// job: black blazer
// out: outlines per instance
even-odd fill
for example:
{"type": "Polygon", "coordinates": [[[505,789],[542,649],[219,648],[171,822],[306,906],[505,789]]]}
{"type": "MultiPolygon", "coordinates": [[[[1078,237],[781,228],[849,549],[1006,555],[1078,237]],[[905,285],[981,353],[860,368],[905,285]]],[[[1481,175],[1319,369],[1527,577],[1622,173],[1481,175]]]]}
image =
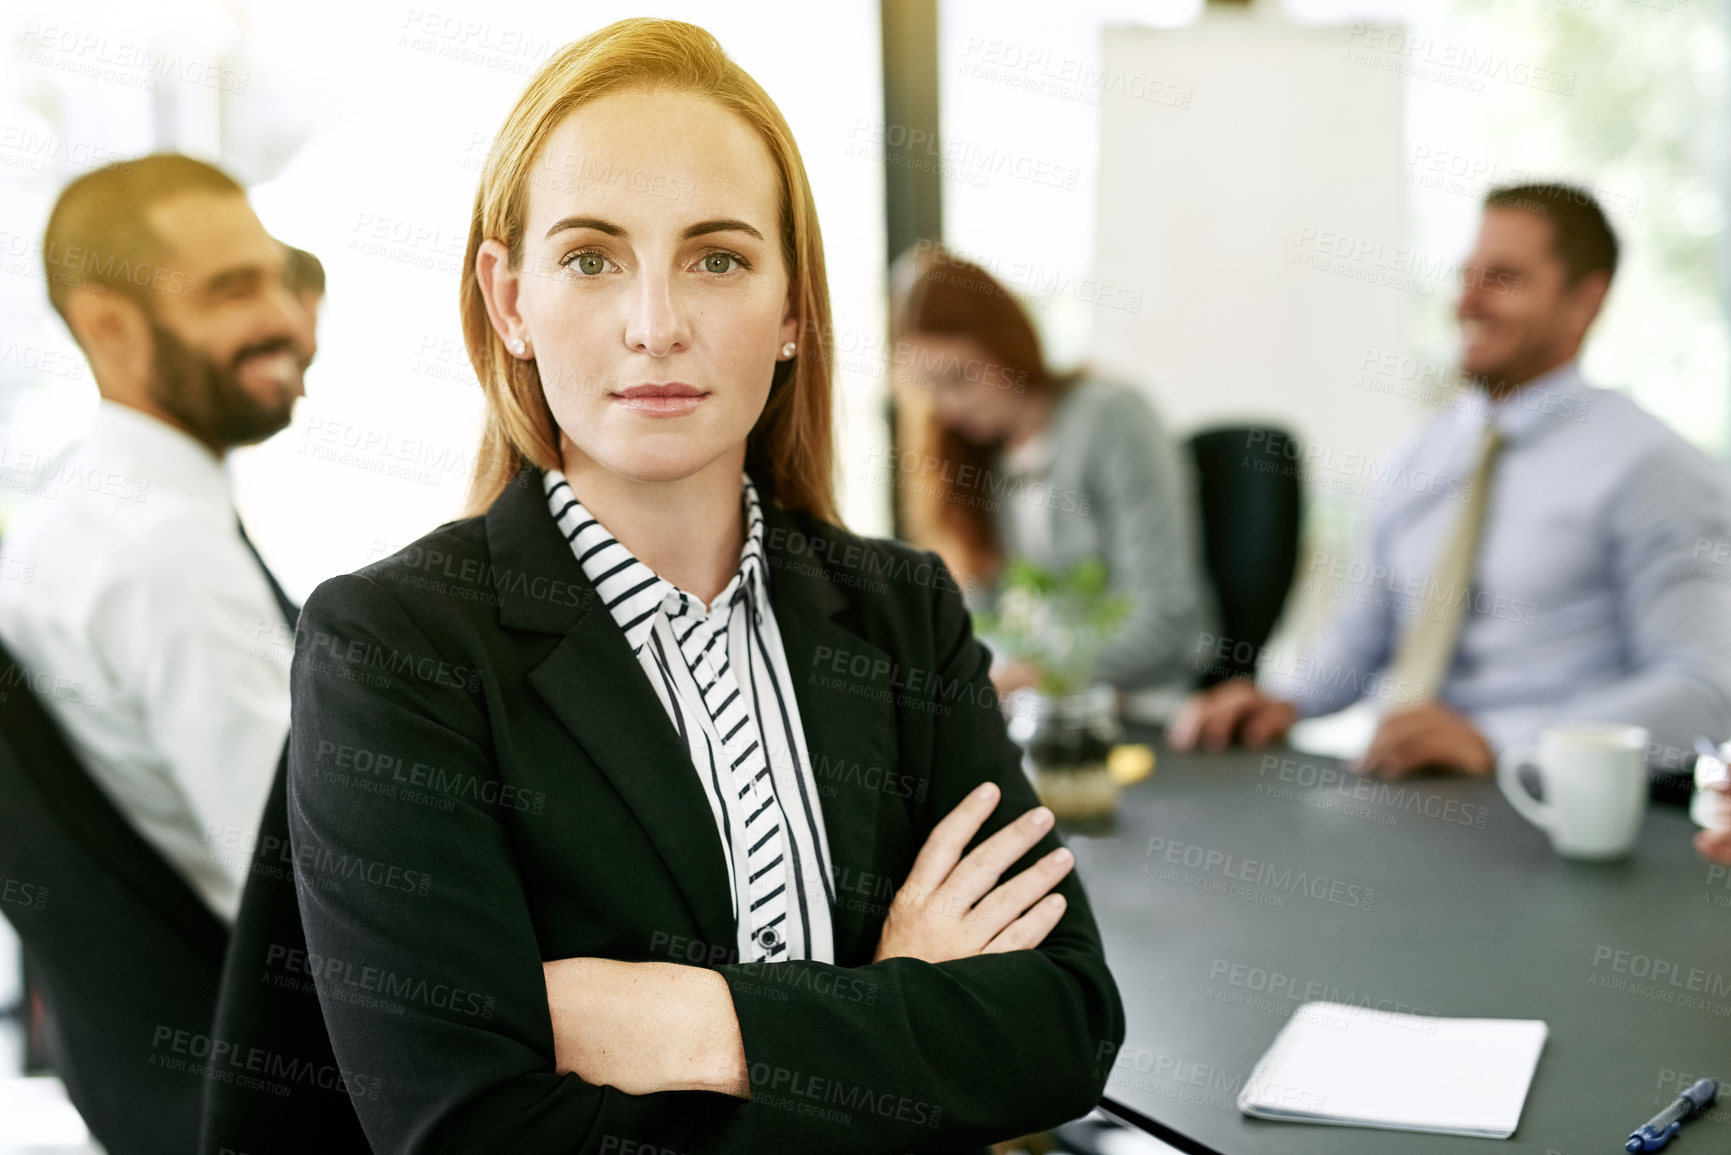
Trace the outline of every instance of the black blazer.
{"type": "MultiPolygon", "coordinates": [[[[223,962],[210,1035],[223,1045],[205,1089],[197,1155],[366,1155],[370,1151],[331,1048],[314,983],[305,967],[306,946],[297,899],[286,808],[287,751],[279,762],[262,816],[241,901],[223,962]]],[[[182,1143],[175,1155],[195,1148],[182,1143]]]]}
{"type": "Polygon", "coordinates": [[[213,1004],[229,932],[179,872],[146,841],[77,759],[59,725],[35,696],[26,671],[0,646],[0,912],[16,929],[47,1012],[50,1059],[90,1130],[111,1155],[183,1155],[196,1145],[213,1004]]]}
{"type": "MultiPolygon", "coordinates": [[[[1068,911],[1039,948],[933,964],[906,958],[870,962],[889,903],[932,826],[982,780],[998,782],[1004,798],[980,838],[1038,804],[1004,724],[960,591],[936,554],[851,534],[764,500],[768,582],[819,793],[835,875],[835,963],[739,964],[721,840],[689,756],[631,650],[548,512],[538,469],[524,469],[483,516],[447,524],[387,560],[320,585],[303,609],[294,663],[288,811],[308,952],[336,1054],[373,1147],[384,1152],[940,1152],[969,1150],[1083,1115],[1097,1102],[1124,1031],[1123,1011],[1088,904],[1074,872],[1060,885],[1068,911]],[[575,955],[712,965],[729,983],[750,1070],[751,1100],[697,1091],[634,1096],[557,1073],[541,962],[575,955]]],[[[1050,832],[1012,874],[1060,844],[1050,832]]]]}

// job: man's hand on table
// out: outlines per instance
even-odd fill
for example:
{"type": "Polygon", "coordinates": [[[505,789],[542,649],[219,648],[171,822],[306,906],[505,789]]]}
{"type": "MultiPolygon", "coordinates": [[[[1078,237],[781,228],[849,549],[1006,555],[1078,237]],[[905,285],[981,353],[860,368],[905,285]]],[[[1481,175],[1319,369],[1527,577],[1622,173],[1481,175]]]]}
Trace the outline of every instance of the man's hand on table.
{"type": "Polygon", "coordinates": [[[1731,866],[1731,830],[1700,830],[1694,836],[1694,845],[1703,857],[1715,863],[1731,866]]]}
{"type": "Polygon", "coordinates": [[[1190,698],[1169,727],[1166,737],[1173,750],[1185,751],[1200,748],[1216,753],[1236,741],[1250,747],[1259,747],[1284,737],[1299,715],[1293,703],[1272,698],[1262,693],[1251,680],[1239,678],[1224,682],[1190,698]]]}
{"type": "MultiPolygon", "coordinates": [[[[1363,757],[1352,768],[1359,773],[1400,778],[1422,770],[1444,769],[1485,776],[1495,768],[1495,755],[1489,743],[1464,716],[1436,702],[1388,714],[1382,721],[1363,757]]],[[[1294,704],[1265,695],[1248,679],[1232,679],[1190,698],[1168,729],[1167,740],[1175,751],[1219,751],[1236,742],[1248,747],[1259,747],[1284,738],[1299,715],[1294,704]]]]}
{"type": "Polygon", "coordinates": [[[1359,773],[1385,777],[1403,777],[1420,771],[1442,769],[1482,776],[1493,772],[1497,760],[1489,743],[1464,716],[1434,701],[1414,708],[1389,713],[1382,721],[1364,755],[1352,768],[1359,773]]]}

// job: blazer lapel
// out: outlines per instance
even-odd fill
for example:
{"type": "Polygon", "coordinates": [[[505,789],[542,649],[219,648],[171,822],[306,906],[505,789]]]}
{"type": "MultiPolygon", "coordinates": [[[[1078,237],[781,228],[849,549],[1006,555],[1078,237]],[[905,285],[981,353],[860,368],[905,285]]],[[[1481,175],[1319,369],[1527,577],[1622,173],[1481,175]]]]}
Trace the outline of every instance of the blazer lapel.
{"type": "Polygon", "coordinates": [[[896,771],[896,722],[888,672],[894,668],[887,653],[834,619],[851,604],[849,596],[826,576],[818,554],[829,541],[818,523],[796,524],[787,512],[764,501],[766,555],[770,598],[793,684],[824,821],[832,873],[834,957],[841,966],[869,962],[889,897],[878,893],[877,853],[884,790],[861,782],[875,768],[873,783],[896,771]],[[836,654],[851,663],[861,654],[882,677],[874,679],[830,674],[836,654]]]}
{"type": "Polygon", "coordinates": [[[503,626],[562,634],[562,640],[530,674],[528,681],[621,796],[668,867],[706,943],[731,949],[737,944],[731,892],[720,835],[689,754],[625,638],[551,518],[537,469],[524,469],[488,511],[487,527],[503,626]],[[562,587],[578,596],[559,596],[562,587]]]}
{"type": "MultiPolygon", "coordinates": [[[[547,511],[539,469],[525,468],[489,509],[486,523],[502,626],[562,635],[560,643],[529,675],[529,682],[618,792],[664,860],[707,942],[731,948],[737,939],[721,839],[691,758],[619,628],[547,511]]],[[[884,789],[861,784],[856,769],[895,774],[896,726],[888,654],[835,620],[851,599],[832,581],[810,545],[822,546],[824,526],[788,515],[764,495],[765,547],[770,599],[791,676],[829,846],[835,959],[844,966],[869,958],[888,898],[874,887],[884,789]],[[876,678],[823,676],[832,655],[865,655],[876,678]]]]}

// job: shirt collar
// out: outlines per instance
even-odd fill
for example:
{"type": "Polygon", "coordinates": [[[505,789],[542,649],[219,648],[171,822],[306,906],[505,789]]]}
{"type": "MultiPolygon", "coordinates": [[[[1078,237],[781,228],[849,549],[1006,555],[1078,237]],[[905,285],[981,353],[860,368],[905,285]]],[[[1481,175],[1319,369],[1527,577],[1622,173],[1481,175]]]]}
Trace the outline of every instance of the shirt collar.
{"type": "Polygon", "coordinates": [[[1013,449],[1004,449],[1000,459],[1005,472],[1012,476],[1034,477],[1044,475],[1054,463],[1056,447],[1055,443],[1045,431],[1041,431],[1021,445],[1013,449]]]}
{"type": "Polygon", "coordinates": [[[758,493],[748,474],[742,472],[742,497],[747,531],[737,572],[707,608],[697,596],[676,587],[638,559],[586,510],[562,472],[550,469],[545,472],[544,485],[550,512],[635,653],[639,653],[649,637],[658,611],[673,619],[689,616],[694,620],[715,612],[728,613],[741,598],[747,598],[756,622],[761,622],[768,594],[767,568],[764,562],[764,519],[758,493]]]}
{"type": "Polygon", "coordinates": [[[155,489],[164,489],[205,501],[226,512],[232,509],[229,478],[224,461],[190,434],[140,409],[104,398],[99,403],[82,447],[85,454],[102,462],[104,467],[131,476],[155,489]]]}
{"type": "Polygon", "coordinates": [[[1588,406],[1587,387],[1580,373],[1578,361],[1573,359],[1531,380],[1497,402],[1486,401],[1482,408],[1489,420],[1494,420],[1505,441],[1512,444],[1534,440],[1551,430],[1582,420],[1588,406]]]}

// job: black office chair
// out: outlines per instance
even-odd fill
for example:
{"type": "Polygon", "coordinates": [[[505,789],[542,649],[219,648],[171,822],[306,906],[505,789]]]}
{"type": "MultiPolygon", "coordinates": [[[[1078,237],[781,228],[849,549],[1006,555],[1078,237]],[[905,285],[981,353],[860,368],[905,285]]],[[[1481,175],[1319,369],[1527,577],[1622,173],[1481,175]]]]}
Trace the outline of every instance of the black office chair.
{"type": "Polygon", "coordinates": [[[177,871],[140,836],[78,762],[58,726],[37,699],[26,672],[0,646],[0,909],[21,938],[33,981],[47,1009],[50,1059],[91,1132],[111,1155],[185,1155],[196,1146],[215,994],[228,935],[223,925],[177,871]]]}
{"type": "Polygon", "coordinates": [[[376,1093],[380,1072],[343,1072],[337,1067],[312,979],[313,964],[308,962],[292,866],[286,799],[287,763],[285,747],[265,810],[221,982],[213,1034],[231,1044],[239,1054],[263,1054],[277,1074],[263,1073],[261,1086],[248,1081],[212,1081],[206,1095],[200,1152],[204,1155],[244,1152],[248,1155],[366,1155],[370,1150],[348,1093],[376,1093]]]}
{"type": "Polygon", "coordinates": [[[1199,689],[1236,677],[1254,675],[1256,661],[1281,614],[1296,571],[1303,502],[1300,442],[1284,430],[1268,427],[1239,426],[1210,429],[1195,434],[1189,442],[1197,482],[1204,563],[1217,602],[1218,640],[1201,645],[1197,658],[1199,689]]]}

